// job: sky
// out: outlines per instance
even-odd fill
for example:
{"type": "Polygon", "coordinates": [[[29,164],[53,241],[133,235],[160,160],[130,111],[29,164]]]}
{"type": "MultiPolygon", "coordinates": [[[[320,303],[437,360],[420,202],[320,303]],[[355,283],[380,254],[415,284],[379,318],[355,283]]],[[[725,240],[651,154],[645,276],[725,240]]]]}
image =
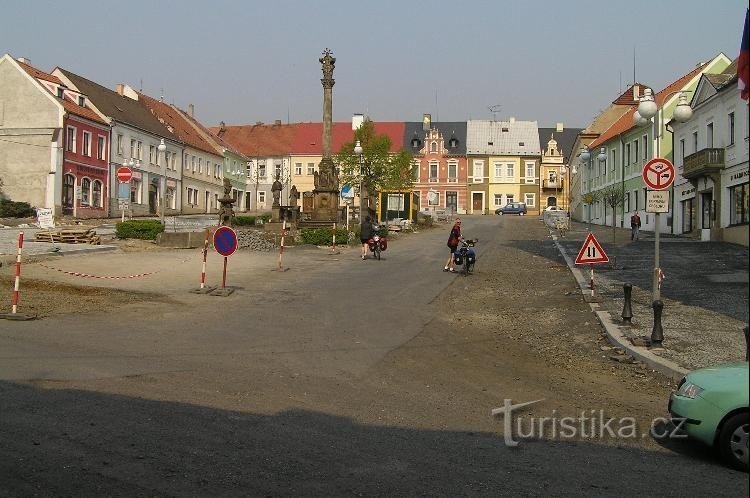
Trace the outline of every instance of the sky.
{"type": "Polygon", "coordinates": [[[205,125],[287,122],[322,122],[323,94],[320,58],[327,47],[336,59],[333,94],[333,120],[348,121],[358,112],[378,121],[421,121],[424,113],[432,114],[432,121],[463,121],[471,119],[522,120],[537,121],[542,128],[561,122],[567,127],[585,127],[635,80],[659,90],[721,51],[731,59],[738,57],[747,0],[627,0],[506,1],[382,0],[365,2],[332,0],[88,1],[3,0],[0,9],[0,53],[29,59],[34,66],[48,72],[59,66],[112,89],[120,82],[185,109],[193,103],[196,117],[205,125]]]}

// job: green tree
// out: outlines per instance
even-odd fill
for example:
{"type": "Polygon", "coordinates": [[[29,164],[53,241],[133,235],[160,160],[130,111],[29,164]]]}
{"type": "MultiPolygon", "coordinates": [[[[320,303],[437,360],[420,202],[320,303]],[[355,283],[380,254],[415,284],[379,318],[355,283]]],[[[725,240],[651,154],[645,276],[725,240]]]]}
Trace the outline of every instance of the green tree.
{"type": "Polygon", "coordinates": [[[373,215],[377,200],[377,193],[383,191],[399,191],[410,190],[412,185],[411,172],[413,157],[408,151],[402,150],[395,153],[391,152],[392,143],[388,135],[376,135],[374,123],[367,118],[359,129],[355,131],[353,141],[344,144],[336,155],[335,159],[339,172],[339,178],[342,184],[349,184],[355,187],[362,187],[361,198],[365,200],[362,205],[369,208],[373,215]],[[358,140],[363,150],[360,158],[354,151],[355,145],[358,140]]]}
{"type": "Polygon", "coordinates": [[[600,200],[612,209],[612,225],[613,243],[616,243],[616,213],[617,207],[622,205],[624,202],[624,191],[622,185],[611,184],[598,191],[600,200]]]}

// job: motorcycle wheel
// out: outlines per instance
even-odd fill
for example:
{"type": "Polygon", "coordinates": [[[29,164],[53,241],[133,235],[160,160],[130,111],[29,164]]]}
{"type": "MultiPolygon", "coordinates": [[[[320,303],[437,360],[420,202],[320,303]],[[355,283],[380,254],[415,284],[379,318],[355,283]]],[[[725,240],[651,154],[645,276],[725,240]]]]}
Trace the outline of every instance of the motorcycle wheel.
{"type": "Polygon", "coordinates": [[[379,260],[381,259],[381,250],[379,249],[375,249],[375,255],[378,261],[379,260]]]}

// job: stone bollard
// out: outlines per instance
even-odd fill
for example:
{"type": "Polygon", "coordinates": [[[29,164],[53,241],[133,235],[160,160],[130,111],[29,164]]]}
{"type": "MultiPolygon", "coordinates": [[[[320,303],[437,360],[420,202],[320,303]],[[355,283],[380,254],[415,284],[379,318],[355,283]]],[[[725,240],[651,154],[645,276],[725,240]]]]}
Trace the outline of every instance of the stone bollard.
{"type": "Polygon", "coordinates": [[[632,291],[632,285],[628,283],[623,285],[624,295],[624,304],[623,309],[621,314],[623,321],[626,325],[632,325],[632,316],[633,318],[631,301],[632,291]]]}
{"type": "Polygon", "coordinates": [[[653,302],[652,306],[654,310],[654,323],[651,336],[651,348],[655,347],[659,348],[662,347],[663,335],[663,330],[661,320],[662,319],[663,303],[660,299],[653,302]]]}
{"type": "Polygon", "coordinates": [[[750,361],[750,327],[746,326],[744,329],[744,332],[746,344],[746,361],[750,361]]]}

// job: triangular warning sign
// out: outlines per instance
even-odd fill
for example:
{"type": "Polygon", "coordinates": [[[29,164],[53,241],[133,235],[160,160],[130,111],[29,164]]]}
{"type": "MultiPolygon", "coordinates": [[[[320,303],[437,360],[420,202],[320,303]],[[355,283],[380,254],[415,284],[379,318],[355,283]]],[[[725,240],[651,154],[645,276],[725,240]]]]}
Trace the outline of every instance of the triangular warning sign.
{"type": "Polygon", "coordinates": [[[606,253],[592,232],[589,233],[582,246],[575,261],[575,264],[582,264],[605,263],[609,261],[609,259],[606,253]]]}

